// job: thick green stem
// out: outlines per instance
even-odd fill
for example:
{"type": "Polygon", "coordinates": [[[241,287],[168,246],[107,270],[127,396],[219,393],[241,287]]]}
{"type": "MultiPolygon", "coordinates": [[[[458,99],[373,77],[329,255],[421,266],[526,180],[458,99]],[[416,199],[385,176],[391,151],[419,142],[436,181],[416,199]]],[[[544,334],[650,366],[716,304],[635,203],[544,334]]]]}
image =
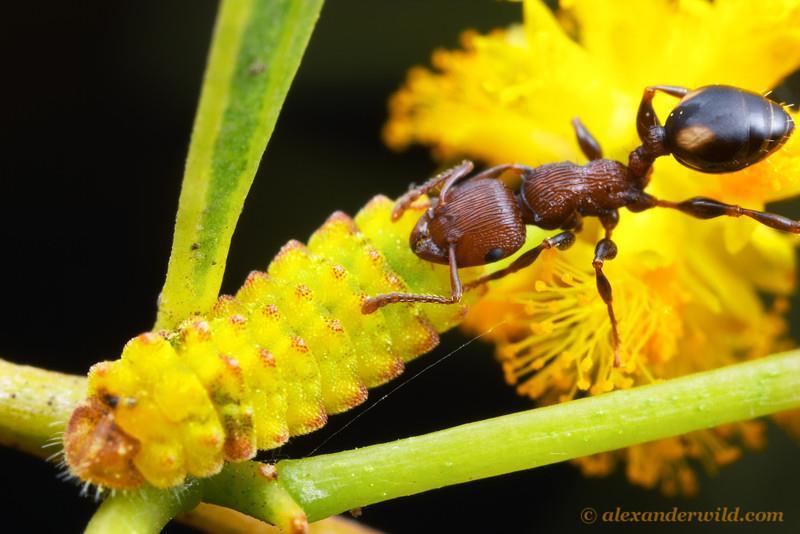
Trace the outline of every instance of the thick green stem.
{"type": "Polygon", "coordinates": [[[37,456],[49,456],[53,451],[42,446],[62,431],[74,407],[84,397],[86,389],[86,377],[68,375],[0,360],[0,444],[16,448],[37,456]]]}
{"type": "Polygon", "coordinates": [[[277,464],[280,482],[305,510],[311,521],[358,507],[450,485],[536,467],[740,420],[744,420],[800,406],[800,350],[667,381],[659,384],[616,392],[465,425],[430,434],[350,451],[296,460],[284,460],[277,464]]]}
{"type": "Polygon", "coordinates": [[[157,490],[151,487],[145,487],[136,491],[119,493],[105,500],[95,513],[85,530],[85,534],[123,533],[128,534],[149,534],[159,532],[176,515],[193,509],[199,504],[202,494],[200,484],[194,483],[172,491],[157,490]]]}

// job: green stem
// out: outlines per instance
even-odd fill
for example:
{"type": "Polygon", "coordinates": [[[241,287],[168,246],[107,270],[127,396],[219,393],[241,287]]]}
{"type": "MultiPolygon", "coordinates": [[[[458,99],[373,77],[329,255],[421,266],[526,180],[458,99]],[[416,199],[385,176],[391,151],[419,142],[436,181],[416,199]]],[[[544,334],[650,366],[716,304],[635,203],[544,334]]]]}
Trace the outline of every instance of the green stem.
{"type": "Polygon", "coordinates": [[[145,487],[139,490],[130,492],[121,492],[105,500],[95,513],[85,530],[85,534],[125,533],[130,534],[148,534],[159,532],[176,515],[194,509],[199,503],[202,495],[201,484],[193,483],[172,491],[157,490],[151,487],[145,487]]]}
{"type": "Polygon", "coordinates": [[[22,450],[33,455],[46,457],[55,451],[42,447],[50,440],[59,435],[68,420],[73,409],[85,395],[86,387],[86,377],[68,375],[0,360],[0,444],[22,450]]]}
{"type": "Polygon", "coordinates": [[[450,485],[536,467],[737,421],[800,407],[800,350],[667,381],[659,384],[615,392],[465,425],[426,435],[344,452],[296,460],[284,460],[277,464],[280,483],[293,495],[312,521],[354,508],[450,485]]]}
{"type": "Polygon", "coordinates": [[[278,526],[286,534],[305,532],[308,525],[304,511],[293,499],[280,484],[274,482],[276,474],[271,466],[250,461],[236,464],[229,464],[220,475],[204,480],[203,501],[210,503],[228,507],[278,526]]]}

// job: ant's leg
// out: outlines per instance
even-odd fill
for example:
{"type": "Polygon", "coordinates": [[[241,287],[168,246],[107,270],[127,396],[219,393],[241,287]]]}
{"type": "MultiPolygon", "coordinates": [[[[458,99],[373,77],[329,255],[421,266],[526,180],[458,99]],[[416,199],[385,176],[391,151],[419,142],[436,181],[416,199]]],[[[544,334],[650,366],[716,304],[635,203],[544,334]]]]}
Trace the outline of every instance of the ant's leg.
{"type": "Polygon", "coordinates": [[[744,216],[751,218],[766,226],[782,231],[796,234],[800,233],[800,221],[796,221],[780,215],[744,208],[738,205],[728,204],[707,197],[696,197],[680,202],[676,202],[657,199],[647,194],[640,202],[631,207],[636,211],[656,207],[664,207],[678,210],[691,216],[702,219],[708,219],[723,216],[739,217],[744,216]]]}
{"type": "Polygon", "coordinates": [[[650,86],[645,88],[640,104],[637,115],[637,131],[642,142],[646,143],[649,136],[649,131],[652,126],[662,126],[652,106],[652,100],[656,92],[659,91],[681,99],[690,91],[687,88],[675,86],[660,86],[650,86]]]}
{"type": "MultiPolygon", "coordinates": [[[[470,180],[486,178],[496,179],[506,172],[511,171],[517,174],[522,174],[532,169],[531,167],[520,164],[513,163],[511,164],[505,164],[492,167],[472,176],[470,180]]],[[[439,196],[443,203],[447,191],[455,182],[448,182],[442,189],[439,196]]]]}
{"type": "MultiPolygon", "coordinates": [[[[618,330],[618,326],[613,307],[612,287],[608,279],[603,272],[603,266],[605,261],[615,258],[617,254],[617,248],[615,243],[607,237],[598,242],[596,246],[594,259],[592,264],[595,270],[597,290],[606,305],[612,329],[612,346],[614,354],[614,367],[620,366],[620,358],[619,354],[620,344],[620,340],[618,330]]],[[[610,235],[609,231],[606,235],[610,235]]]]}
{"type": "Polygon", "coordinates": [[[427,194],[444,182],[441,192],[443,192],[453,183],[467,175],[473,170],[474,166],[470,160],[465,160],[457,165],[440,173],[419,186],[411,189],[396,201],[391,217],[393,221],[398,220],[409,206],[421,196],[427,194]]]}
{"type": "Polygon", "coordinates": [[[452,304],[460,302],[462,295],[462,288],[456,260],[455,245],[451,244],[449,248],[449,259],[451,290],[451,295],[447,297],[432,295],[401,293],[391,293],[379,295],[366,299],[362,305],[362,314],[370,314],[376,311],[380,308],[389,304],[402,302],[419,303],[427,303],[452,304]]]}
{"type": "Polygon", "coordinates": [[[565,231],[549,238],[545,239],[537,246],[521,255],[507,267],[474,280],[465,285],[465,290],[470,290],[489,281],[496,280],[504,277],[530,265],[535,261],[543,250],[555,247],[561,250],[566,250],[574,243],[575,237],[573,231],[565,231]]]}
{"type": "Polygon", "coordinates": [[[532,170],[532,168],[522,164],[513,163],[509,164],[504,164],[489,168],[473,176],[473,179],[478,178],[499,178],[504,173],[508,171],[513,171],[518,174],[522,174],[525,172],[532,170]]]}
{"type": "Polygon", "coordinates": [[[605,230],[605,237],[598,242],[595,249],[595,254],[592,265],[595,271],[597,291],[606,305],[612,331],[612,346],[614,354],[614,367],[620,366],[620,340],[617,322],[613,307],[612,286],[603,271],[604,262],[615,258],[617,254],[617,246],[611,239],[611,235],[619,220],[619,214],[617,210],[611,210],[600,215],[599,219],[605,230]]]}
{"type": "Polygon", "coordinates": [[[578,143],[583,153],[590,161],[593,160],[602,159],[602,148],[597,140],[588,130],[579,118],[575,117],[571,123],[575,131],[578,143]]]}

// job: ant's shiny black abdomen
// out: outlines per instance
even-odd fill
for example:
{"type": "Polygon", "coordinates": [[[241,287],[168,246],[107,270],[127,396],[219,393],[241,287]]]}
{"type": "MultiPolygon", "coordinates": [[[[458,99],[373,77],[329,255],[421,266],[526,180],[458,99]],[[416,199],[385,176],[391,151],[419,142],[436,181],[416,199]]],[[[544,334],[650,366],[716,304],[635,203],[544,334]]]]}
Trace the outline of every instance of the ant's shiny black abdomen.
{"type": "Polygon", "coordinates": [[[763,159],[780,146],[794,129],[793,121],[780,105],[757,94],[738,88],[721,85],[713,85],[699,88],[686,94],[670,114],[665,123],[664,145],[679,162],[691,168],[708,173],[720,173],[737,171],[763,159]]]}

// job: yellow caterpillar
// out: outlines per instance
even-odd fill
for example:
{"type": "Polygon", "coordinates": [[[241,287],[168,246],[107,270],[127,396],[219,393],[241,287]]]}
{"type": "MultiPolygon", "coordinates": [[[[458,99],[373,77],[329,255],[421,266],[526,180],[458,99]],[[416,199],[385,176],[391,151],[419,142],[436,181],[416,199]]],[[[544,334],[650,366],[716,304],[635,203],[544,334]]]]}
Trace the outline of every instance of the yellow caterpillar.
{"type": "MultiPolygon", "coordinates": [[[[72,473],[84,481],[109,488],[133,488],[145,482],[164,488],[177,486],[188,476],[205,477],[218,473],[224,462],[250,460],[258,450],[276,448],[293,436],[308,433],[325,425],[328,415],[345,411],[365,401],[368,389],[386,382],[402,372],[405,362],[432,349],[438,342],[438,333],[458,324],[466,310],[464,306],[418,305],[406,304],[382,308],[378,314],[362,315],[361,304],[367,296],[394,291],[450,294],[448,268],[415,257],[408,245],[408,236],[423,207],[410,208],[401,220],[391,223],[392,200],[379,196],[370,201],[353,219],[337,211],[311,237],[307,245],[293,241],[284,246],[265,272],[253,272],[235,296],[222,296],[208,316],[189,317],[176,330],[142,334],[126,343],[120,360],[95,364],[90,370],[88,398],[74,411],[64,436],[65,458],[72,473]]],[[[477,276],[476,269],[465,278],[477,276]]]]}

